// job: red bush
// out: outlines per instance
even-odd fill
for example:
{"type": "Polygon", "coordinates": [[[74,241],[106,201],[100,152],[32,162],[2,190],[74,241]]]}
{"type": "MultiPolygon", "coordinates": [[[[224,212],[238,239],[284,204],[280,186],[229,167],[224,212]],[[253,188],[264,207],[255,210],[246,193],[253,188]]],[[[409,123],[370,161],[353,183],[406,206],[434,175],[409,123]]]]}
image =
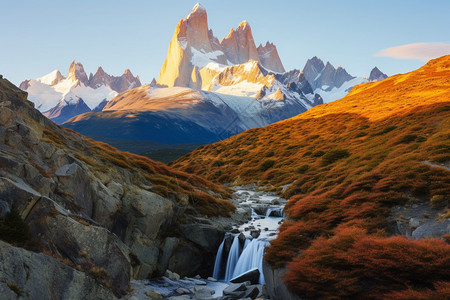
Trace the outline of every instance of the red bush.
{"type": "Polygon", "coordinates": [[[421,294],[426,295],[427,291],[431,291],[429,295],[435,294],[438,299],[445,299],[444,295],[449,292],[450,276],[450,246],[438,239],[422,240],[413,241],[403,237],[394,237],[386,238],[367,235],[365,231],[357,228],[345,228],[329,239],[321,238],[314,241],[308,249],[304,251],[289,264],[289,271],[285,279],[286,283],[290,289],[299,294],[314,299],[383,299],[397,295],[407,299],[407,295],[421,294]]]}

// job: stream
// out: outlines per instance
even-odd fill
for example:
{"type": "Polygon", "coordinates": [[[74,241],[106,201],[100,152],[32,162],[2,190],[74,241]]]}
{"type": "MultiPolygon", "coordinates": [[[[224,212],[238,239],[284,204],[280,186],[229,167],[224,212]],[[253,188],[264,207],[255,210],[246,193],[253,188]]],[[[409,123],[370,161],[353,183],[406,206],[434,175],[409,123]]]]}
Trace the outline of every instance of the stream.
{"type": "MultiPolygon", "coordinates": [[[[234,187],[233,202],[238,211],[246,211],[247,215],[251,210],[251,217],[247,222],[240,224],[234,224],[231,231],[226,234],[217,251],[213,274],[207,279],[203,279],[198,276],[194,278],[173,279],[165,276],[149,280],[138,280],[132,281],[133,295],[127,298],[131,300],[144,299],[165,299],[176,300],[203,299],[207,300],[220,299],[223,295],[223,291],[233,282],[251,281],[251,285],[247,289],[248,294],[253,287],[258,288],[252,299],[262,296],[263,284],[265,283],[262,266],[265,247],[269,245],[271,240],[275,239],[278,233],[278,229],[284,218],[283,209],[286,201],[273,193],[260,191],[259,187],[253,185],[245,187],[234,187]]],[[[232,297],[226,299],[236,299],[232,297]]]]}

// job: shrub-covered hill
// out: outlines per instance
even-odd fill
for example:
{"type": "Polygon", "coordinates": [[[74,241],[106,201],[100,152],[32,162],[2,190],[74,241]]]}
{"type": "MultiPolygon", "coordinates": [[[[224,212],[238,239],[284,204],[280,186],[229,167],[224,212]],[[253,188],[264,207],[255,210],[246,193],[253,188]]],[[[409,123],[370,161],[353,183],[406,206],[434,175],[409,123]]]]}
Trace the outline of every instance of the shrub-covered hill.
{"type": "Polygon", "coordinates": [[[9,243],[0,242],[0,294],[9,299],[9,295],[20,294],[27,298],[57,299],[113,299],[124,294],[129,290],[131,277],[141,279],[163,274],[167,268],[182,275],[210,274],[215,253],[225,234],[225,229],[214,221],[214,217],[227,216],[236,209],[227,199],[232,196],[225,187],[191,174],[180,171],[144,157],[120,151],[104,143],[97,142],[55,124],[48,120],[27,101],[27,94],[0,76],[0,239],[9,243]],[[209,237],[206,241],[202,233],[209,237]]]}
{"type": "Polygon", "coordinates": [[[441,240],[414,240],[391,236],[399,233],[416,238],[434,236],[439,236],[448,242],[450,225],[448,204],[450,197],[450,55],[431,61],[416,71],[390,77],[383,81],[358,85],[344,98],[335,102],[318,106],[296,117],[262,128],[250,130],[221,142],[202,147],[172,163],[175,167],[219,182],[248,183],[256,181],[277,191],[290,199],[285,209],[288,217],[282,226],[278,237],[267,250],[266,259],[275,267],[289,266],[289,272],[285,279],[290,289],[309,298],[418,298],[433,294],[436,300],[449,295],[450,261],[450,246],[441,240]]]}

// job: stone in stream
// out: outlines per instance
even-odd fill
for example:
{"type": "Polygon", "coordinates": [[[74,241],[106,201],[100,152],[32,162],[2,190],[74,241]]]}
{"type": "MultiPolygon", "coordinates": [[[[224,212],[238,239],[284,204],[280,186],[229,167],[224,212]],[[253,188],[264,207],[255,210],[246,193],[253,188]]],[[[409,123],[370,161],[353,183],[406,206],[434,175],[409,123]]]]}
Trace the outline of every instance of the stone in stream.
{"type": "Polygon", "coordinates": [[[189,281],[192,283],[196,284],[197,285],[206,285],[206,282],[205,281],[193,278],[189,278],[185,277],[184,280],[189,281]]]}
{"type": "Polygon", "coordinates": [[[171,280],[178,281],[176,280],[180,280],[180,275],[174,272],[169,271],[171,270],[166,270],[165,274],[163,275],[165,276],[171,280]]]}
{"type": "Polygon", "coordinates": [[[251,230],[250,233],[251,236],[256,239],[257,238],[258,238],[260,234],[260,230],[251,230]]]}
{"type": "Polygon", "coordinates": [[[170,300],[190,300],[191,298],[187,295],[182,295],[180,296],[173,296],[168,299],[170,300]]]}
{"type": "Polygon", "coordinates": [[[188,289],[180,287],[181,288],[177,288],[175,291],[179,294],[181,295],[185,294],[189,294],[190,292],[188,289]]]}
{"type": "Polygon", "coordinates": [[[216,297],[211,296],[214,295],[215,291],[212,289],[208,287],[198,287],[200,288],[195,287],[194,290],[195,290],[193,299],[198,300],[214,300],[219,299],[216,297]]]}
{"type": "Polygon", "coordinates": [[[255,299],[260,294],[260,290],[257,285],[251,285],[249,286],[248,286],[245,294],[244,297],[247,298],[255,299]]]}
{"type": "Polygon", "coordinates": [[[163,298],[162,294],[157,291],[148,291],[144,294],[147,294],[145,295],[151,299],[163,299],[163,298]]]}
{"type": "Polygon", "coordinates": [[[248,281],[252,282],[250,283],[252,284],[258,284],[259,282],[260,274],[260,270],[259,272],[258,268],[254,268],[230,280],[231,283],[240,283],[248,281]]]}
{"type": "Polygon", "coordinates": [[[223,294],[225,295],[229,295],[234,293],[237,292],[245,292],[246,290],[246,285],[243,283],[233,283],[235,284],[231,284],[223,290],[223,294]]]}

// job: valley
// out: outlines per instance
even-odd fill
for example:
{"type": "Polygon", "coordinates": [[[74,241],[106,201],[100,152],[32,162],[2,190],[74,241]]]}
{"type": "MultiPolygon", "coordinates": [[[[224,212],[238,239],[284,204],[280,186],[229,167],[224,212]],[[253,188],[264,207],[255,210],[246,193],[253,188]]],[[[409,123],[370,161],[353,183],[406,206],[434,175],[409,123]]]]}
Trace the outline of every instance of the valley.
{"type": "Polygon", "coordinates": [[[389,3],[389,11],[380,3],[317,3],[302,1],[285,3],[207,2],[211,15],[199,2],[187,10],[185,2],[102,3],[81,1],[76,8],[67,2],[51,5],[39,2],[39,15],[34,4],[8,4],[8,11],[25,13],[4,34],[5,46],[0,51],[15,49],[1,65],[11,74],[0,74],[0,299],[208,300],[393,299],[450,299],[450,44],[421,42],[445,34],[445,15],[422,3],[419,16],[414,6],[389,3]],[[98,71],[88,74],[79,59],[71,61],[67,72],[61,67],[77,55],[87,68],[98,71]],[[21,62],[33,58],[24,71],[21,62]],[[102,66],[119,74],[110,76],[102,66]],[[395,46],[400,40],[410,44],[395,46]],[[334,63],[342,61],[347,69],[334,63]]]}

